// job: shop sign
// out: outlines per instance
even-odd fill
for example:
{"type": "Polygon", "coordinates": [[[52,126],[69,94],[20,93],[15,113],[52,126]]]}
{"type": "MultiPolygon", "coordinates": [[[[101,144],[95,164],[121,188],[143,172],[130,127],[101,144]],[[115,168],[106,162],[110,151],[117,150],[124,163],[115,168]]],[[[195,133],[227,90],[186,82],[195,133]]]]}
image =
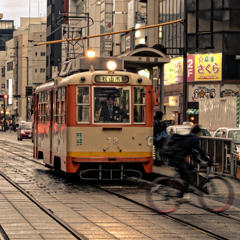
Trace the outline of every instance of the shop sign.
{"type": "Polygon", "coordinates": [[[179,96],[169,96],[169,102],[168,100],[169,106],[179,106],[179,96]]]}
{"type": "MultiPolygon", "coordinates": [[[[217,53],[215,54],[196,54],[188,55],[187,60],[187,82],[202,81],[222,81],[222,53],[217,53]]],[[[183,82],[183,58],[181,57],[171,59],[170,63],[164,64],[164,85],[168,85],[175,84],[183,82]]]]}
{"type": "Polygon", "coordinates": [[[164,85],[168,85],[175,84],[182,82],[183,76],[183,59],[182,57],[178,57],[178,58],[171,59],[170,63],[165,64],[164,67],[164,85]]]}
{"type": "Polygon", "coordinates": [[[222,79],[222,55],[221,53],[218,53],[214,54],[196,54],[195,57],[195,81],[221,81],[222,79]]]}

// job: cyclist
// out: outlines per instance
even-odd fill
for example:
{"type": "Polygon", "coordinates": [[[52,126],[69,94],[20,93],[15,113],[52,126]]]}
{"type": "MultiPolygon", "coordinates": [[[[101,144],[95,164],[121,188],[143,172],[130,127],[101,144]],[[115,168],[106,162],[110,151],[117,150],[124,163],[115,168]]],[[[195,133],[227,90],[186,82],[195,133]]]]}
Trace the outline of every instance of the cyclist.
{"type": "MultiPolygon", "coordinates": [[[[193,126],[189,134],[185,135],[174,134],[169,137],[166,144],[163,149],[163,152],[167,155],[169,159],[171,164],[175,167],[183,181],[184,181],[183,185],[183,189],[181,191],[179,195],[181,199],[188,190],[189,183],[193,182],[193,167],[190,163],[189,157],[190,157],[194,149],[195,150],[201,155],[201,159],[210,163],[211,165],[211,161],[209,159],[208,155],[200,148],[199,143],[199,136],[201,132],[201,129],[199,125],[194,125],[196,126],[193,126]]],[[[194,161],[198,161],[197,159],[193,159],[194,161]]]]}

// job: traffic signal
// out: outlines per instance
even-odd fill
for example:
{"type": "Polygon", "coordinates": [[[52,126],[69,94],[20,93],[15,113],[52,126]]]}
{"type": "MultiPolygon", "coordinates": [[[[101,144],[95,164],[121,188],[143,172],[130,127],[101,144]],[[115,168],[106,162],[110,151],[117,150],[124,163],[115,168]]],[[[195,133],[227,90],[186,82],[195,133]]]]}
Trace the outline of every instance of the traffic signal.
{"type": "Polygon", "coordinates": [[[6,94],[2,94],[4,95],[0,95],[0,99],[8,99],[8,95],[6,94]]]}

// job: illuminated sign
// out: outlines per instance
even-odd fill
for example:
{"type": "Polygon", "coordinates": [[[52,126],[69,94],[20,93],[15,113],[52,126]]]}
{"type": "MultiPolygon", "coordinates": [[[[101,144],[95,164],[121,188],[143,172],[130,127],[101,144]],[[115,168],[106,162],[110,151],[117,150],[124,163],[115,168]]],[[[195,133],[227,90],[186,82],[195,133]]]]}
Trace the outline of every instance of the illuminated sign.
{"type": "Polygon", "coordinates": [[[222,54],[220,53],[216,53],[218,54],[196,54],[195,57],[195,81],[221,81],[222,79],[222,54]]]}
{"type": "MultiPolygon", "coordinates": [[[[222,81],[222,53],[209,53],[207,54],[193,54],[187,56],[187,82],[202,81],[222,81]]],[[[164,65],[164,85],[178,84],[183,82],[183,60],[182,56],[177,58],[174,58],[169,61],[171,62],[164,65]]]]}
{"type": "Polygon", "coordinates": [[[107,75],[99,75],[95,77],[95,81],[98,83],[128,83],[129,79],[128,76],[107,75]]]}
{"type": "Polygon", "coordinates": [[[178,58],[171,59],[170,63],[165,64],[164,67],[164,84],[167,85],[176,84],[182,82],[183,76],[183,59],[182,57],[178,57],[178,58]]]}

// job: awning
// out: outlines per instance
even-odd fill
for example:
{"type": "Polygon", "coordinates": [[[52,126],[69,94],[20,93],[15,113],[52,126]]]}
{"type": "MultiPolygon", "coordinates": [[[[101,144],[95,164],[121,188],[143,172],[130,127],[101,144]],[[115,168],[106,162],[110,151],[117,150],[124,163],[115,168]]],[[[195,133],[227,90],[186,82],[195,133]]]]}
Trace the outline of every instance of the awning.
{"type": "Polygon", "coordinates": [[[190,108],[188,110],[187,108],[186,114],[191,115],[198,115],[199,114],[199,110],[198,109],[194,109],[190,108]]]}

